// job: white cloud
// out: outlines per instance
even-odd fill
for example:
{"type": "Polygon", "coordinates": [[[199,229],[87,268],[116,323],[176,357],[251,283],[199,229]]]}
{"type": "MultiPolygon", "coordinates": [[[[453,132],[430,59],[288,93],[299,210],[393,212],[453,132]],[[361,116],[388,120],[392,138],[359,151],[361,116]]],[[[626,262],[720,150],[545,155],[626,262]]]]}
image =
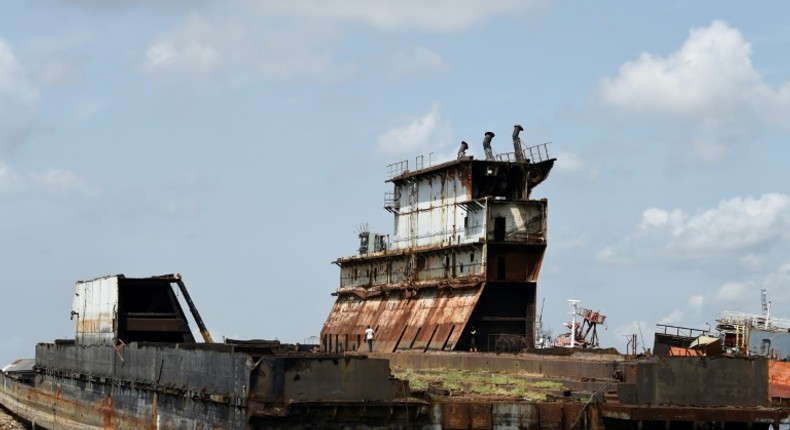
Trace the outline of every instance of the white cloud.
{"type": "Polygon", "coordinates": [[[766,278],[765,284],[770,287],[779,288],[784,288],[788,285],[790,285],[790,261],[786,261],[781,264],[777,270],[766,278]]]}
{"type": "Polygon", "coordinates": [[[420,117],[413,119],[409,123],[392,128],[380,134],[377,140],[377,152],[387,156],[410,156],[416,154],[428,155],[428,153],[445,150],[450,141],[451,129],[450,122],[441,117],[439,105],[435,104],[430,111],[420,117]]]}
{"type": "Polygon", "coordinates": [[[717,207],[691,215],[679,209],[667,210],[652,208],[645,210],[637,232],[616,246],[610,246],[599,253],[598,258],[608,262],[705,259],[728,258],[733,256],[752,255],[745,263],[753,262],[759,253],[764,252],[779,241],[787,241],[790,237],[790,196],[776,193],[769,193],[758,197],[736,197],[720,202],[717,207]]]}
{"type": "Polygon", "coordinates": [[[745,281],[732,280],[724,283],[710,295],[711,299],[728,307],[731,311],[749,314],[762,314],[762,295],[761,290],[765,289],[767,294],[767,300],[770,304],[770,312],[773,317],[785,319],[790,318],[790,291],[786,288],[790,281],[790,261],[785,261],[777,265],[775,270],[762,274],[758,277],[752,275],[745,281]]]}
{"type": "Polygon", "coordinates": [[[689,298],[687,305],[691,312],[698,314],[702,309],[704,302],[704,296],[700,295],[694,295],[689,298]]]}
{"type": "Polygon", "coordinates": [[[0,38],[0,151],[7,150],[21,144],[31,132],[35,115],[35,104],[38,97],[37,89],[33,86],[25,76],[10,45],[0,38]]]}
{"type": "Polygon", "coordinates": [[[688,324],[690,319],[697,318],[701,315],[704,303],[704,296],[698,294],[690,296],[684,309],[677,308],[659,320],[658,324],[674,325],[681,324],[688,324]]]}
{"type": "Polygon", "coordinates": [[[92,184],[70,171],[62,169],[57,169],[53,168],[40,173],[31,174],[32,181],[42,189],[48,192],[59,195],[64,195],[77,194],[85,196],[95,196],[99,194],[100,190],[98,186],[92,184]]]}
{"type": "Polygon", "coordinates": [[[662,125],[668,122],[681,126],[690,137],[681,139],[687,145],[691,139],[691,151],[683,153],[703,162],[715,162],[730,155],[751,136],[758,133],[765,120],[790,127],[790,83],[784,84],[779,90],[775,90],[765,83],[751,61],[752,48],[739,30],[722,21],[714,21],[709,27],[691,29],[689,36],[680,49],[664,57],[646,52],[641,54],[638,59],[621,65],[617,77],[603,79],[600,90],[601,102],[624,116],[641,119],[662,125]]]}
{"type": "MultiPolygon", "coordinates": [[[[469,0],[458,2],[409,0],[405,1],[313,0],[295,2],[239,0],[231,8],[209,2],[189,6],[191,13],[185,21],[153,40],[146,49],[140,70],[150,74],[176,78],[186,75],[199,82],[222,75],[233,81],[261,77],[265,79],[330,83],[346,80],[356,76],[360,67],[354,58],[347,59],[339,43],[349,37],[351,31],[368,28],[375,31],[444,32],[463,31],[494,16],[539,8],[548,1],[495,0],[483,3],[469,0]]],[[[443,72],[450,68],[439,54],[424,47],[416,47],[412,53],[401,52],[389,61],[387,72],[397,77],[420,72],[443,72]]]]}
{"type": "Polygon", "coordinates": [[[638,60],[624,64],[615,79],[605,79],[602,90],[604,99],[610,105],[649,115],[687,119],[697,121],[709,117],[713,111],[717,116],[736,112],[740,109],[736,104],[745,95],[742,90],[753,88],[760,83],[760,78],[750,62],[751,47],[743,38],[739,31],[720,21],[716,21],[706,28],[691,29],[689,37],[681,48],[665,58],[648,53],[642,53],[638,60]]]}
{"type": "Polygon", "coordinates": [[[589,178],[599,177],[600,169],[597,164],[586,162],[584,158],[578,154],[573,152],[560,150],[555,157],[562,161],[555,164],[554,170],[565,175],[577,175],[589,178]]]}
{"type": "Polygon", "coordinates": [[[87,100],[78,103],[74,109],[73,116],[76,120],[83,121],[91,117],[101,110],[105,107],[105,103],[103,101],[93,100],[87,100]]]}
{"type": "Polygon", "coordinates": [[[167,34],[162,35],[147,48],[141,68],[143,72],[179,79],[183,76],[191,77],[195,82],[203,82],[225,73],[229,80],[236,81],[256,76],[282,81],[303,80],[330,82],[346,79],[355,74],[357,68],[354,64],[337,60],[329,45],[337,38],[336,30],[320,23],[295,22],[287,19],[258,22],[255,14],[244,17],[193,13],[184,23],[167,34]]]}
{"type": "Polygon", "coordinates": [[[640,225],[640,229],[644,230],[653,228],[668,229],[673,236],[679,234],[683,227],[684,218],[686,218],[686,214],[681,209],[675,209],[671,211],[667,211],[659,208],[649,208],[643,212],[643,216],[640,225]]]}
{"type": "Polygon", "coordinates": [[[421,46],[417,46],[410,52],[400,51],[391,57],[388,63],[387,72],[395,79],[399,79],[411,75],[423,72],[431,72],[444,73],[449,71],[450,67],[441,56],[429,48],[421,46]]]}
{"type": "Polygon", "coordinates": [[[745,267],[752,269],[758,269],[763,266],[764,262],[763,258],[753,253],[748,253],[740,258],[740,263],[745,267]]]}
{"type": "Polygon", "coordinates": [[[57,196],[64,196],[79,195],[89,197],[97,196],[100,192],[100,188],[74,173],[68,170],[56,168],[52,168],[39,172],[17,172],[0,162],[0,194],[19,192],[23,190],[35,192],[42,192],[57,196]]]}
{"type": "Polygon", "coordinates": [[[14,191],[18,189],[21,183],[21,181],[18,174],[12,170],[6,165],[0,162],[0,194],[4,193],[8,193],[14,191]]]}
{"type": "Polygon", "coordinates": [[[748,283],[734,282],[727,282],[718,289],[714,296],[715,301],[739,303],[749,300],[749,297],[754,295],[754,292],[756,288],[754,285],[748,283]]]}
{"type": "Polygon", "coordinates": [[[662,318],[658,323],[661,324],[673,325],[683,321],[684,317],[683,312],[679,309],[675,309],[668,315],[662,318]]]}
{"type": "Polygon", "coordinates": [[[679,249],[694,252],[698,250],[710,252],[725,251],[741,252],[776,239],[787,239],[787,230],[790,225],[790,196],[772,193],[763,195],[757,199],[750,197],[736,197],[720,202],[718,207],[690,217],[680,226],[676,235],[679,240],[675,243],[679,249]]]}
{"type": "Polygon", "coordinates": [[[339,23],[361,23],[379,30],[390,31],[417,31],[439,33],[462,31],[483,22],[493,16],[522,10],[542,7],[548,1],[493,0],[482,2],[472,0],[448,1],[400,0],[386,0],[374,2],[363,0],[310,0],[297,2],[265,1],[252,2],[262,13],[275,16],[284,15],[291,15],[314,19],[327,20],[339,23]]]}
{"type": "Polygon", "coordinates": [[[146,50],[142,69],[147,72],[167,71],[182,74],[189,74],[203,77],[219,65],[221,61],[229,61],[227,57],[232,56],[232,48],[239,43],[242,35],[235,31],[232,24],[227,25],[224,32],[217,24],[208,22],[194,13],[181,27],[149,46],[146,50]]]}

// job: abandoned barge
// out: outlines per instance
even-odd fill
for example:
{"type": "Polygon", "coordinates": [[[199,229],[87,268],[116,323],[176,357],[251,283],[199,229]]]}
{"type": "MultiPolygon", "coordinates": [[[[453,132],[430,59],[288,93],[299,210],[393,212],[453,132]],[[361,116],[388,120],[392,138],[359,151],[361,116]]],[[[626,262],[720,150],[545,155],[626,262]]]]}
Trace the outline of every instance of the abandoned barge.
{"type": "Polygon", "coordinates": [[[545,144],[523,149],[519,138],[520,126],[513,127],[514,152],[493,155],[491,131],[484,136],[485,161],[468,156],[465,142],[454,161],[426,166],[419,157],[413,171],[405,161],[388,166],[393,190],[385,195],[385,209],[394,214],[394,236],[361,230],[359,254],[334,261],[340,268],[340,286],[317,345],[300,347],[259,340],[213,342],[179,274],[136,279],[118,275],[77,282],[71,316],[75,323],[75,338],[37,344],[34,360],[19,360],[0,371],[0,406],[44,429],[394,429],[737,429],[778,427],[790,417],[790,397],[774,387],[790,381],[788,364],[762,356],[734,357],[695,350],[693,341],[684,342],[684,356],[635,357],[593,348],[535,348],[537,280],[547,245],[547,199],[531,200],[531,191],[546,179],[554,164],[545,144]],[[408,378],[394,377],[403,371],[488,370],[494,386],[497,372],[514,372],[557,382],[562,389],[537,395],[497,396],[470,393],[467,387],[449,388],[434,380],[427,388],[411,388],[408,378]],[[197,326],[202,342],[193,335],[178,292],[197,326]],[[363,335],[369,325],[376,336],[369,354],[363,335]]]}
{"type": "Polygon", "coordinates": [[[204,326],[179,274],[137,279],[116,275],[77,282],[72,312],[76,325],[75,339],[37,344],[34,359],[0,373],[0,405],[38,428],[53,429],[234,429],[287,428],[343,428],[362,424],[374,427],[399,427],[416,418],[423,403],[407,399],[407,382],[391,379],[387,360],[312,353],[282,348],[277,341],[233,341],[214,343],[204,326]],[[178,286],[204,338],[204,342],[196,343],[173,286],[178,286]]]}

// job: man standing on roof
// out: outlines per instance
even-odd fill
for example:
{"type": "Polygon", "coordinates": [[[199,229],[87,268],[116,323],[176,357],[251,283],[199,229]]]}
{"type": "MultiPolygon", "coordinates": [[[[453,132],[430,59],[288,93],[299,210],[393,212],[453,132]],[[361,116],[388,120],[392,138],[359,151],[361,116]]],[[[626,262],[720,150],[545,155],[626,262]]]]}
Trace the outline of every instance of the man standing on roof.
{"type": "Polygon", "coordinates": [[[369,324],[366,329],[365,332],[365,336],[367,341],[368,347],[369,352],[372,352],[373,348],[373,345],[374,331],[369,324]]]}

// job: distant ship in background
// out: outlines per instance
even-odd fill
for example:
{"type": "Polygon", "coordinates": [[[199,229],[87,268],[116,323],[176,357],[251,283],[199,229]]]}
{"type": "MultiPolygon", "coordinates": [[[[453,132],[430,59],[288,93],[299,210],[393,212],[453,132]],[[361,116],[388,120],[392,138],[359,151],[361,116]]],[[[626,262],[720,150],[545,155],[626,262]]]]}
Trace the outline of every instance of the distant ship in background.
{"type": "Polygon", "coordinates": [[[757,355],[775,359],[790,360],[790,320],[786,319],[776,318],[771,315],[771,303],[767,298],[767,291],[762,288],[761,293],[762,314],[753,314],[727,311],[722,313],[717,321],[717,330],[722,334],[723,347],[727,352],[752,356],[757,355]]]}
{"type": "Polygon", "coordinates": [[[722,311],[716,321],[716,334],[709,327],[705,329],[658,324],[655,340],[655,352],[660,355],[685,355],[690,354],[689,348],[698,350],[699,354],[704,348],[706,355],[719,354],[747,357],[765,357],[775,360],[790,361],[790,320],[771,316],[771,302],[767,300],[767,290],[761,289],[762,314],[757,314],[733,311],[722,311]]]}

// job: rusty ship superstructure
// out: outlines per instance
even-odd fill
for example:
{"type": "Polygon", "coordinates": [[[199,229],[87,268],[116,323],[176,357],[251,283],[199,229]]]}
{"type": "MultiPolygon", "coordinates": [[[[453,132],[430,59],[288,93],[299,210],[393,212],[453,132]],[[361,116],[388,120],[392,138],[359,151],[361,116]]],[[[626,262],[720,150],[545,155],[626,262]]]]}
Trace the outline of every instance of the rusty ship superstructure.
{"type": "Polygon", "coordinates": [[[462,143],[457,159],[436,165],[424,165],[422,157],[417,157],[414,170],[404,161],[389,165],[389,179],[393,189],[385,195],[385,209],[393,215],[394,231],[392,235],[375,233],[366,228],[361,231],[359,254],[334,261],[340,268],[340,286],[334,294],[337,298],[321,332],[321,347],[326,352],[354,351],[365,345],[364,332],[369,325],[375,332],[374,352],[416,351],[448,351],[469,349],[471,328],[476,328],[475,343],[480,351],[490,350],[502,338],[520,338],[525,345],[533,345],[537,281],[547,244],[547,199],[531,199],[532,190],[547,178],[556,160],[549,157],[547,143],[523,149],[519,135],[523,127],[516,125],[513,131],[513,152],[494,155],[490,145],[495,133],[487,131],[484,138],[485,159],[477,160],[465,154],[469,144],[462,143]]]}

